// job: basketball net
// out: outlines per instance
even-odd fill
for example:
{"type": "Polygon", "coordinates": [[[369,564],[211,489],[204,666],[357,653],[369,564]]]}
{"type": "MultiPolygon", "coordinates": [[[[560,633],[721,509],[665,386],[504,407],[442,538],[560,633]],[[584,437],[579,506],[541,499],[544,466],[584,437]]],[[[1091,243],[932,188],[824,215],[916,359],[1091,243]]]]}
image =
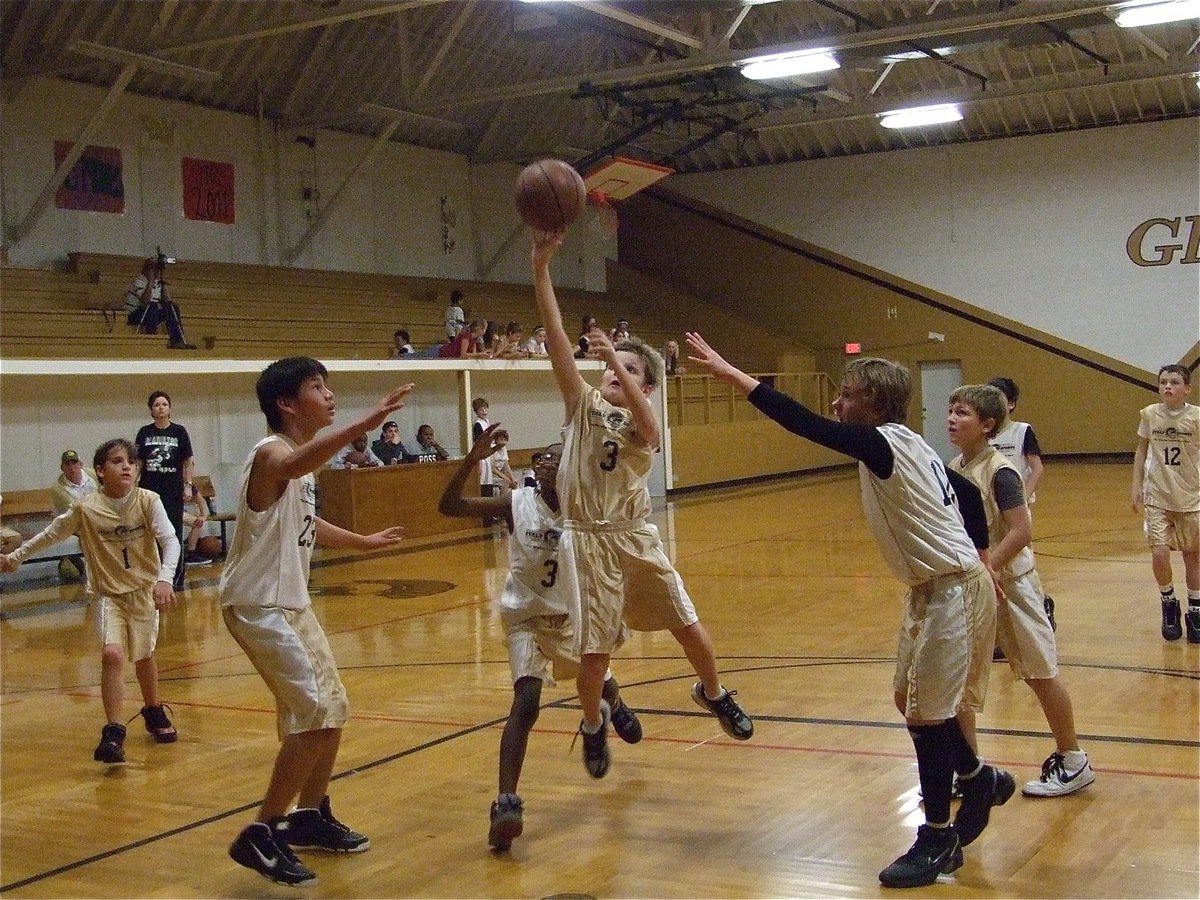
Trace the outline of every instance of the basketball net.
{"type": "Polygon", "coordinates": [[[617,212],[605,193],[599,190],[592,190],[587,193],[587,204],[590,209],[589,219],[587,224],[588,228],[605,240],[609,240],[616,237],[619,227],[619,220],[617,212]]]}

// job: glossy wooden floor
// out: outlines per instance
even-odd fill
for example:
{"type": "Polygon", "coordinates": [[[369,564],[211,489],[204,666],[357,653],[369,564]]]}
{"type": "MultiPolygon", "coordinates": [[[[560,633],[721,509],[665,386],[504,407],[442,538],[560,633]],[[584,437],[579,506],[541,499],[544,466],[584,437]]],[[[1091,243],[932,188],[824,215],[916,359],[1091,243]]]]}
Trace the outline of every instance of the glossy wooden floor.
{"type": "MultiPolygon", "coordinates": [[[[911,743],[889,699],[901,590],[886,573],[862,519],[854,477],[840,474],[683,497],[656,518],[721,656],[725,678],[757,721],[753,741],[733,742],[689,701],[693,677],[669,635],[636,636],[613,663],[630,703],[640,711],[647,738],[635,747],[615,742],[613,771],[601,782],[588,778],[570,741],[580,716],[570,684],[548,689],[524,773],[525,833],[507,854],[486,847],[487,810],[495,794],[497,743],[511,693],[494,599],[504,578],[505,538],[467,534],[368,559],[322,558],[314,572],[315,604],[331,638],[354,707],[331,790],[337,815],[372,837],[370,852],[348,857],[305,856],[321,880],[304,894],[325,897],[785,897],[881,895],[877,872],[909,846],[920,818],[911,743]]],[[[5,897],[296,897],[230,861],[225,848],[257,806],[276,747],[272,699],[220,622],[212,568],[194,570],[185,607],[166,617],[158,653],[164,691],[182,735],[178,744],[157,747],[133,722],[124,767],[107,768],[90,760],[102,721],[92,617],[77,586],[5,591],[3,598],[2,819],[0,890],[5,897]]],[[[1097,783],[1074,797],[1034,801],[1017,796],[1000,809],[957,873],[910,897],[1196,897],[1200,891],[1198,700],[1200,646],[1160,639],[1157,604],[1139,520],[1126,508],[1128,465],[1051,463],[1034,515],[1040,571],[1058,606],[1060,652],[1083,743],[1097,770],[1097,783]]],[[[997,663],[981,728],[983,754],[1024,780],[1034,777],[1053,744],[1032,693],[997,663]]],[[[131,673],[126,712],[139,709],[131,673]]]]}

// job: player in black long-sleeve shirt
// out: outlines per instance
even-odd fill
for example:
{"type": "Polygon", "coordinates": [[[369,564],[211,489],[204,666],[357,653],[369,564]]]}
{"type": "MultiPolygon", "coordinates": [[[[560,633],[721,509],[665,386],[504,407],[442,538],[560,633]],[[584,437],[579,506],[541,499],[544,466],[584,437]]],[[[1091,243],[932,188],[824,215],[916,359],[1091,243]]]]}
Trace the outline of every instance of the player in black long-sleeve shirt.
{"type": "Polygon", "coordinates": [[[859,358],[848,365],[833,409],[839,421],[828,420],[728,363],[697,334],[687,334],[691,360],[717,378],[739,388],[756,408],[793,433],[857,459],[865,514],[889,569],[909,587],[900,635],[894,685],[896,706],[905,717],[915,747],[926,818],[911,849],[879,873],[881,882],[888,887],[927,886],[963,863],[962,848],[977,839],[988,823],[992,806],[1005,803],[1016,787],[1011,774],[982,763],[964,737],[957,716],[959,708],[980,709],[985,697],[995,631],[996,582],[987,565],[987,526],[979,490],[956,473],[950,473],[931,448],[904,424],[911,395],[911,376],[905,367],[883,359],[859,358]],[[955,772],[965,797],[954,822],[950,824],[950,794],[955,772]]]}

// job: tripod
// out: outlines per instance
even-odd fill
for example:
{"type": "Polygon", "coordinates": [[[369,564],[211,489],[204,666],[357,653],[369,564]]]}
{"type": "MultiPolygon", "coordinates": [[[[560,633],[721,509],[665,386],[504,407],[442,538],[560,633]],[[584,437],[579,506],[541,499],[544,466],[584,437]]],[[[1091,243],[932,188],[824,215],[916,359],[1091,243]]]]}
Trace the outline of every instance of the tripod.
{"type": "Polygon", "coordinates": [[[160,323],[166,323],[169,339],[168,347],[172,349],[195,349],[195,345],[189,344],[185,339],[178,307],[170,298],[166,289],[166,282],[160,278],[157,282],[161,289],[159,299],[148,304],[143,311],[139,329],[144,333],[155,334],[160,323]]]}

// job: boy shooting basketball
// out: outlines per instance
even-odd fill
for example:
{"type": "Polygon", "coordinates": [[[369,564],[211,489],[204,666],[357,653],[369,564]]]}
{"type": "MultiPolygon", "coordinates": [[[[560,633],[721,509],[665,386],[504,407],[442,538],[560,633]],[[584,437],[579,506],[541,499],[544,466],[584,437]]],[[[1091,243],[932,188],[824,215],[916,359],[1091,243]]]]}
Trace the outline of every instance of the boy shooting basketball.
{"type": "Polygon", "coordinates": [[[234,860],[273,881],[298,887],[314,883],[316,876],[292,853],[292,847],[347,853],[367,850],[370,841],[334,818],[327,792],[349,706],[327,639],[312,610],[307,587],[313,545],[363,550],[390,548],[401,540],[400,526],[361,536],[317,518],[314,472],[355,437],[378,427],[392,412],[402,407],[413,384],[397,386],[365,417],[317,436],[333,419],[335,407],[325,367],[315,359],[294,356],[274,362],[261,373],[256,386],[259,403],[272,433],[257,443],[245,461],[239,493],[238,525],[219,584],[223,616],[228,628],[275,696],[281,745],[257,819],[243,830],[228,851],[234,860]],[[298,795],[298,809],[288,812],[298,795]]]}
{"type": "Polygon", "coordinates": [[[701,679],[692,690],[693,701],[716,716],[727,734],[742,741],[752,736],[754,724],[720,682],[713,645],[663,547],[657,531],[646,519],[651,510],[647,481],[661,434],[648,398],[663,377],[660,354],[634,338],[614,346],[602,330],[594,328],[588,335],[589,351],[607,364],[598,390],[581,377],[574,359],[574,347],[564,328],[549,269],[564,233],[534,231],[532,258],[534,286],[555,377],[565,404],[564,451],[557,484],[564,517],[560,557],[578,587],[581,659],[577,687],[581,702],[585,768],[594,778],[602,778],[609,770],[610,756],[605,733],[611,712],[602,695],[603,680],[622,632],[622,618],[636,631],[670,630],[701,679]]]}
{"type": "Polygon", "coordinates": [[[991,575],[980,557],[987,554],[987,524],[978,490],[958,473],[948,471],[932,449],[905,424],[912,383],[906,368],[883,359],[859,358],[848,364],[833,408],[839,422],[830,421],[726,362],[699,334],[687,334],[692,361],[717,378],[741,390],[755,407],[791,432],[858,460],[862,500],[868,521],[889,569],[909,587],[899,640],[894,699],[907,724],[915,749],[926,818],[911,849],[879,873],[886,887],[916,887],[934,883],[940,874],[955,871],[963,862],[962,848],[978,838],[988,823],[992,806],[1004,804],[1016,789],[1011,774],[981,763],[956,718],[961,707],[981,709],[985,696],[994,637],[996,596],[991,575]],[[957,772],[964,800],[952,825],[950,821],[951,786],[957,772]]]}
{"type": "MultiPolygon", "coordinates": [[[[555,443],[533,458],[537,487],[503,488],[494,497],[463,497],[464,485],[475,468],[498,450],[499,422],[483,431],[444,490],[438,508],[443,515],[482,518],[507,518],[510,523],[509,570],[500,603],[513,684],[512,706],[501,739],[499,769],[499,795],[490,808],[489,845],[505,851],[523,830],[523,804],[516,792],[525,757],[529,735],[538,717],[542,684],[578,674],[576,639],[570,613],[575,604],[574,587],[568,584],[558,555],[563,521],[555,485],[563,446],[555,443]]],[[[643,733],[636,715],[620,698],[617,682],[608,671],[603,686],[603,699],[609,704],[613,728],[626,743],[638,743],[643,733]]]]}

